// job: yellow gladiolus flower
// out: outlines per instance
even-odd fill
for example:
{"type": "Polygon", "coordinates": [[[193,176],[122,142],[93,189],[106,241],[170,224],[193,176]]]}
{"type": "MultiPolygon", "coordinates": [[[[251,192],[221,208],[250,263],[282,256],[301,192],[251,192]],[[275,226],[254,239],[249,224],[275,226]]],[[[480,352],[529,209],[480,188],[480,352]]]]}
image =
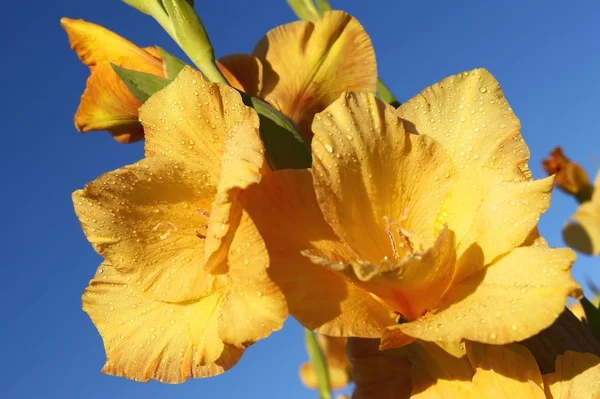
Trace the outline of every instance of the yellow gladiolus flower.
{"type": "MultiPolygon", "coordinates": [[[[353,380],[350,372],[351,366],[346,355],[346,337],[331,337],[319,334],[317,340],[325,358],[329,375],[329,381],[331,388],[335,390],[344,388],[353,380]]],[[[316,372],[311,362],[306,362],[301,365],[299,372],[300,378],[304,385],[313,389],[318,389],[318,381],[316,372]]]]}
{"type": "Polygon", "coordinates": [[[575,399],[600,397],[600,358],[592,354],[569,351],[556,357],[554,372],[542,375],[535,359],[526,347],[517,344],[492,345],[470,342],[440,345],[431,342],[417,341],[402,348],[379,351],[377,340],[349,339],[349,355],[353,366],[356,383],[355,398],[360,399],[374,398],[381,399],[444,399],[448,398],[493,399],[529,398],[534,399],[575,399]],[[396,388],[391,391],[381,379],[381,374],[396,388]],[[402,366],[391,367],[397,364],[402,366]]]}
{"type": "Polygon", "coordinates": [[[73,194],[75,209],[88,240],[105,260],[83,295],[83,306],[102,336],[107,354],[106,373],[144,381],[151,379],[172,383],[185,381],[189,377],[204,377],[219,374],[236,363],[247,346],[280,328],[287,313],[285,301],[280,291],[267,275],[269,256],[253,221],[241,207],[238,197],[242,190],[257,183],[266,169],[256,112],[243,104],[240,95],[233,88],[207,82],[201,73],[186,67],[170,85],[150,98],[140,109],[140,118],[146,132],[146,158],[135,164],[107,173],[73,194]]]}
{"type": "Polygon", "coordinates": [[[142,49],[111,31],[98,25],[82,20],[74,20],[67,18],[61,18],[61,24],[67,33],[72,48],[77,54],[81,61],[90,68],[90,76],[87,83],[74,119],[76,128],[81,132],[107,130],[118,142],[129,143],[143,139],[143,129],[138,120],[138,109],[141,104],[133,95],[112,69],[111,63],[124,68],[143,72],[162,77],[165,76],[162,60],[156,48],[153,47],[142,49]]]}
{"type": "Polygon", "coordinates": [[[382,337],[382,349],[402,346],[416,339],[453,342],[466,339],[499,345],[528,338],[547,327],[563,312],[568,295],[580,295],[580,289],[569,274],[575,255],[570,249],[551,249],[537,236],[536,223],[549,204],[553,178],[532,181],[527,162],[530,153],[520,134],[520,124],[507,103],[495,78],[482,69],[451,76],[432,86],[396,110],[371,94],[347,92],[314,119],[313,170],[277,171],[241,194],[246,208],[257,224],[271,256],[270,274],[283,289],[292,315],[308,328],[330,336],[382,337]]]}
{"type": "Polygon", "coordinates": [[[594,189],[590,200],[581,204],[571,218],[572,222],[568,223],[563,230],[563,237],[566,243],[572,248],[582,253],[589,255],[600,255],[600,191],[598,188],[600,184],[600,174],[599,172],[594,183],[596,188],[594,189]]]}
{"type": "Polygon", "coordinates": [[[263,99],[285,115],[299,127],[301,134],[309,142],[313,134],[310,129],[314,115],[327,107],[345,91],[349,90],[376,93],[377,71],[374,51],[369,37],[357,20],[341,10],[324,13],[324,17],[314,22],[297,21],[280,26],[270,31],[259,41],[251,55],[236,54],[223,57],[217,62],[225,76],[232,85],[252,96],[263,99]]]}

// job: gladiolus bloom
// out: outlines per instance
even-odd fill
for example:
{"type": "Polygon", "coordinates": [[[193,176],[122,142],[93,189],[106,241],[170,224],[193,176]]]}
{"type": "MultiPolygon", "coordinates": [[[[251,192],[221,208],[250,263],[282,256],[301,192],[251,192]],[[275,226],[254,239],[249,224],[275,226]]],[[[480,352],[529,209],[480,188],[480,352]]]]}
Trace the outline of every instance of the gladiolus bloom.
{"type": "Polygon", "coordinates": [[[80,60],[90,68],[90,74],[80,104],[76,112],[74,120],[76,128],[83,133],[91,131],[107,130],[120,143],[130,143],[143,139],[143,129],[138,120],[138,108],[142,105],[131,93],[111,67],[111,63],[124,68],[164,77],[163,63],[155,47],[142,49],[115,33],[98,25],[82,20],[74,20],[62,17],[61,24],[67,33],[72,48],[77,54],[80,60]]]}
{"type": "Polygon", "coordinates": [[[561,147],[555,147],[550,153],[548,158],[542,161],[542,166],[548,175],[555,175],[555,182],[557,187],[566,193],[578,197],[576,198],[589,197],[592,187],[586,172],[580,165],[566,157],[561,147]]]}
{"type": "Polygon", "coordinates": [[[356,19],[341,10],[324,13],[322,18],[314,22],[298,21],[286,24],[273,29],[259,41],[251,55],[236,54],[223,57],[219,61],[221,70],[232,85],[250,95],[264,100],[285,115],[298,126],[305,140],[310,141],[312,133],[310,128],[315,114],[323,110],[347,90],[376,93],[377,71],[374,51],[369,37],[356,19]]]}
{"type": "Polygon", "coordinates": [[[569,274],[575,255],[570,249],[551,249],[537,234],[536,225],[541,213],[548,208],[554,179],[532,180],[527,164],[529,151],[519,132],[520,124],[508,105],[496,80],[486,70],[475,70],[446,78],[396,109],[376,99],[372,94],[347,92],[316,117],[312,127],[313,170],[287,170],[274,172],[242,194],[243,201],[267,244],[271,259],[269,273],[283,289],[291,314],[308,328],[327,335],[381,338],[382,349],[402,346],[414,340],[458,342],[465,339],[487,343],[501,344],[526,339],[549,326],[564,309],[568,295],[580,295],[580,289],[569,274]]]}
{"type": "Polygon", "coordinates": [[[184,382],[188,377],[205,377],[218,374],[236,364],[246,347],[281,327],[287,314],[285,301],[279,289],[267,276],[269,256],[253,221],[241,207],[237,198],[242,190],[257,183],[267,168],[258,131],[258,117],[254,110],[244,105],[238,92],[228,86],[208,83],[200,72],[185,68],[170,85],[150,98],[139,110],[146,134],[146,158],[132,165],[107,173],[73,194],[76,213],[87,237],[97,252],[105,259],[83,296],[83,306],[98,329],[104,341],[107,357],[103,372],[143,381],[151,379],[172,383],[184,382]]]}

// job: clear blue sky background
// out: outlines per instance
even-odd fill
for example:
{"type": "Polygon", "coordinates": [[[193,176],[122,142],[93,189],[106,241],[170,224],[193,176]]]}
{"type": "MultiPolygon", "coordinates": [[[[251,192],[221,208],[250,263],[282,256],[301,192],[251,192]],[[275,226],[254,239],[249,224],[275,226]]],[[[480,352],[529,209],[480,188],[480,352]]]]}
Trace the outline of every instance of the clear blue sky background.
{"type": "MultiPolygon", "coordinates": [[[[316,398],[314,393],[302,387],[297,377],[297,368],[305,358],[301,328],[291,319],[284,330],[250,348],[238,366],[220,377],[173,386],[154,383],[142,384],[100,374],[104,356],[101,340],[87,316],[80,309],[80,296],[100,260],[85,239],[74,216],[69,194],[104,172],[138,160],[142,155],[142,145],[117,145],[106,133],[78,134],[73,126],[72,118],[89,73],[72,52],[59,23],[60,17],[83,18],[103,25],[141,45],[157,44],[174,51],[175,47],[154,21],[118,1],[36,0],[24,2],[4,2],[0,44],[2,87],[0,102],[2,144],[0,162],[2,229],[0,305],[3,311],[0,333],[2,381],[0,397],[7,398],[254,398],[316,398]]],[[[476,67],[486,67],[497,77],[523,126],[523,134],[532,151],[531,166],[536,177],[541,177],[540,160],[558,143],[593,174],[595,169],[592,158],[599,159],[600,59],[600,1],[460,1],[332,0],[334,6],[346,9],[362,22],[374,42],[381,76],[400,99],[405,100],[445,76],[476,67]]],[[[218,1],[196,0],[197,6],[219,55],[251,51],[256,41],[272,27],[295,19],[284,0],[226,0],[218,1]]],[[[552,206],[540,223],[542,233],[553,246],[561,246],[560,229],[575,208],[574,200],[556,192],[552,206]]],[[[573,270],[580,282],[590,275],[600,284],[600,260],[580,257],[573,270]]]]}

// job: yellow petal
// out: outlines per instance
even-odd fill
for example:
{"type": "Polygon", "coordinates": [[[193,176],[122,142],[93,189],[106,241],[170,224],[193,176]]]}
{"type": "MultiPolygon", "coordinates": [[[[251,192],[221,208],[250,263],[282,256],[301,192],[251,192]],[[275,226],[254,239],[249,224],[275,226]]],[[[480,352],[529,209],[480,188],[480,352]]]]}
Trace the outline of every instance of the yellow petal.
{"type": "Polygon", "coordinates": [[[272,332],[281,328],[287,315],[287,308],[285,299],[281,291],[268,275],[269,259],[265,245],[256,227],[244,211],[240,217],[239,225],[235,230],[230,247],[230,253],[224,261],[228,267],[220,267],[226,270],[229,277],[227,293],[221,309],[219,335],[223,341],[238,347],[242,347],[266,337],[272,332]]]}
{"type": "Polygon", "coordinates": [[[149,73],[158,76],[164,76],[162,60],[111,31],[98,25],[80,19],[76,20],[62,17],[61,24],[67,33],[71,46],[82,62],[93,70],[98,64],[107,63],[112,63],[124,68],[149,73]]]}
{"type": "MultiPolygon", "coordinates": [[[[472,274],[485,265],[490,263],[499,256],[521,245],[536,226],[541,214],[548,209],[553,185],[553,177],[530,181],[496,183],[485,188],[480,205],[472,208],[465,212],[464,205],[460,205],[460,198],[467,198],[471,195],[477,195],[472,190],[459,191],[458,187],[454,187],[451,195],[459,200],[454,202],[454,208],[444,207],[450,215],[467,217],[471,215],[469,211],[476,210],[467,229],[461,235],[457,232],[458,245],[457,250],[458,256],[457,275],[455,279],[459,280],[472,274]]],[[[446,218],[449,228],[453,227],[453,222],[446,218]]],[[[490,169],[480,168],[482,174],[490,169]]]]}
{"type": "Polygon", "coordinates": [[[112,263],[121,275],[152,298],[171,302],[196,299],[202,294],[201,282],[206,275],[202,260],[204,241],[200,236],[209,218],[200,213],[210,209],[215,188],[206,183],[204,173],[191,165],[153,157],[105,174],[73,194],[75,210],[86,236],[99,254],[112,263]]]}
{"type": "Polygon", "coordinates": [[[489,398],[507,399],[520,398],[545,399],[542,377],[535,359],[531,353],[523,346],[515,344],[502,346],[496,345],[485,345],[467,343],[468,352],[475,352],[468,357],[474,357],[478,361],[474,365],[477,370],[473,378],[473,385],[472,398],[489,398]]]}
{"type": "Polygon", "coordinates": [[[74,118],[76,128],[81,132],[86,132],[100,130],[109,130],[116,140],[123,143],[127,143],[143,139],[143,130],[138,120],[138,109],[141,104],[130,92],[108,63],[97,64],[87,81],[85,90],[82,96],[81,101],[74,118]]]}
{"type": "Polygon", "coordinates": [[[327,257],[346,259],[352,257],[351,252],[341,242],[324,220],[316,201],[311,173],[306,170],[284,170],[266,175],[260,183],[245,190],[241,197],[243,204],[265,241],[271,262],[268,272],[271,277],[281,288],[287,300],[290,313],[307,328],[332,336],[350,336],[379,337],[382,329],[394,322],[394,317],[390,309],[380,303],[369,294],[321,266],[313,263],[300,252],[307,250],[317,251],[327,257]]]}
{"type": "Polygon", "coordinates": [[[213,202],[205,249],[205,257],[212,272],[217,273],[223,272],[217,264],[226,265],[227,252],[232,239],[232,235],[241,217],[242,212],[238,197],[241,191],[260,181],[261,177],[268,169],[265,159],[263,145],[258,133],[258,119],[253,112],[252,118],[232,127],[224,147],[221,163],[221,177],[217,188],[217,192],[213,202]]]}
{"type": "Polygon", "coordinates": [[[572,248],[582,253],[589,255],[600,255],[600,188],[600,173],[598,173],[595,182],[595,188],[591,200],[581,204],[571,218],[573,222],[567,224],[563,230],[563,237],[566,243],[572,248]]]}
{"type": "Polygon", "coordinates": [[[265,100],[283,113],[299,126],[303,136],[309,141],[312,136],[310,129],[314,114],[323,110],[346,90],[350,90],[374,93],[376,89],[377,75],[375,56],[370,39],[358,21],[351,16],[341,11],[326,12],[322,18],[315,22],[299,21],[280,26],[270,31],[257,45],[253,53],[264,65],[263,95],[265,100]]]}
{"type": "Polygon", "coordinates": [[[348,355],[353,368],[353,375],[355,386],[354,399],[402,399],[410,397],[412,387],[410,377],[410,365],[402,352],[395,350],[379,351],[379,339],[348,338],[348,355]]]}
{"type": "Polygon", "coordinates": [[[478,169],[483,166],[495,169],[498,177],[508,181],[506,177],[530,180],[531,174],[527,165],[529,151],[520,134],[520,123],[507,102],[498,83],[492,75],[484,69],[477,69],[449,77],[429,87],[415,97],[404,103],[398,110],[398,115],[407,121],[407,130],[416,133],[428,135],[438,141],[445,149],[461,172],[477,175],[478,169]]]}
{"type": "Polygon", "coordinates": [[[492,344],[504,344],[522,340],[536,334],[547,327],[563,312],[567,296],[580,293],[580,289],[570,276],[570,267],[576,256],[570,249],[551,249],[540,245],[536,246],[517,248],[473,276],[454,285],[442,299],[438,308],[416,321],[390,327],[382,337],[382,348],[394,346],[394,330],[399,330],[406,335],[429,341],[457,341],[465,339],[492,344]]]}
{"type": "Polygon", "coordinates": [[[223,343],[218,334],[218,318],[224,297],[223,292],[216,292],[208,296],[184,303],[171,303],[150,299],[135,283],[124,276],[108,262],[104,262],[99,268],[94,278],[83,295],[83,308],[97,327],[103,339],[107,357],[103,372],[140,381],[156,380],[169,383],[180,383],[191,377],[207,377],[219,374],[235,365],[243,353],[243,349],[239,349],[223,343]]]}
{"type": "Polygon", "coordinates": [[[217,61],[217,65],[228,81],[231,86],[246,93],[247,94],[254,97],[259,97],[262,90],[263,74],[263,66],[261,61],[253,55],[243,54],[232,54],[222,57],[217,61]]]}
{"type": "MultiPolygon", "coordinates": [[[[351,382],[352,378],[350,372],[351,366],[346,355],[346,337],[329,337],[318,333],[317,340],[325,358],[327,364],[327,368],[329,376],[329,382],[332,389],[337,390],[345,388],[351,382]]],[[[318,382],[316,372],[311,362],[306,362],[301,365],[299,372],[300,378],[304,385],[313,389],[318,389],[318,382]]]]}
{"type": "Polygon", "coordinates": [[[577,399],[582,398],[596,399],[600,398],[600,358],[594,355],[587,353],[579,353],[568,350],[565,354],[557,356],[556,361],[556,372],[544,376],[544,381],[546,388],[546,392],[548,399],[577,399]]]}
{"type": "Polygon", "coordinates": [[[436,217],[443,200],[449,192],[455,171],[442,147],[429,137],[409,134],[405,132],[402,121],[396,116],[394,108],[380,101],[370,94],[346,92],[314,120],[313,129],[315,136],[312,144],[313,154],[313,171],[317,196],[326,219],[340,238],[356,251],[363,261],[376,264],[386,259],[398,259],[407,254],[429,248],[433,245],[439,232],[434,230],[436,217]]]}
{"type": "MultiPolygon", "coordinates": [[[[191,162],[198,168],[204,170],[207,175],[202,179],[207,183],[216,186],[221,176],[221,164],[226,142],[232,134],[235,126],[243,124],[256,135],[258,128],[258,117],[254,110],[244,105],[238,92],[230,87],[208,82],[201,73],[190,67],[185,67],[171,84],[148,99],[140,109],[139,114],[146,133],[145,151],[147,156],[159,155],[174,160],[191,162]]],[[[234,132],[247,132],[242,129],[238,129],[234,132]]],[[[244,136],[240,136],[240,141],[244,141],[244,136]]]]}

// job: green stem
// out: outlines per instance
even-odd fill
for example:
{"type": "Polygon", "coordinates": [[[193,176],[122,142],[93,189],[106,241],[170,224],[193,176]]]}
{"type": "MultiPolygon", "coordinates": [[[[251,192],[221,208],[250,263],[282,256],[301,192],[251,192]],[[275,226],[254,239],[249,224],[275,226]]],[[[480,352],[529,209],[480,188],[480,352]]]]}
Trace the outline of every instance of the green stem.
{"type": "Polygon", "coordinates": [[[317,377],[319,396],[320,399],[331,399],[332,397],[327,366],[325,358],[321,349],[318,343],[315,334],[311,331],[305,328],[305,343],[309,358],[314,368],[317,377]]]}

